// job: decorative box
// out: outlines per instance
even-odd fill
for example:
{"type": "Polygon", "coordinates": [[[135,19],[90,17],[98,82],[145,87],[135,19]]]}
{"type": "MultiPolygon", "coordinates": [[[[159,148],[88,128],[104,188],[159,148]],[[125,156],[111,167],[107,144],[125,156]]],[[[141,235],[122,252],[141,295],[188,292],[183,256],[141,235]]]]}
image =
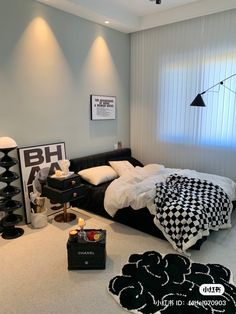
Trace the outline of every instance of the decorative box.
{"type": "Polygon", "coordinates": [[[69,238],[67,243],[68,263],[68,270],[91,269],[105,269],[106,259],[106,230],[99,229],[93,230],[95,229],[86,229],[85,232],[92,231],[98,231],[101,235],[101,239],[98,241],[90,241],[82,239],[77,236],[73,238],[69,238]]]}
{"type": "Polygon", "coordinates": [[[52,176],[47,178],[47,182],[48,186],[49,186],[56,189],[63,190],[71,189],[72,188],[79,185],[81,181],[81,177],[77,174],[73,174],[67,177],[52,177],[52,176]]]}

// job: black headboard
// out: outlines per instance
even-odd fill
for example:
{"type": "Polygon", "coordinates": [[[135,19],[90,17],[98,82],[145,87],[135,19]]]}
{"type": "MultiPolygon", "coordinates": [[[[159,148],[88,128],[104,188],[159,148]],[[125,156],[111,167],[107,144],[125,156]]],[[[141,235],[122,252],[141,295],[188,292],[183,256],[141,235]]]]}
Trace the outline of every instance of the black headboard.
{"type": "Polygon", "coordinates": [[[106,165],[108,164],[108,161],[115,160],[127,160],[131,162],[134,166],[142,166],[142,163],[137,160],[131,156],[131,149],[129,148],[122,148],[124,149],[119,149],[107,152],[91,155],[82,157],[74,158],[70,160],[70,171],[72,171],[76,173],[81,170],[84,169],[97,166],[106,165]]]}

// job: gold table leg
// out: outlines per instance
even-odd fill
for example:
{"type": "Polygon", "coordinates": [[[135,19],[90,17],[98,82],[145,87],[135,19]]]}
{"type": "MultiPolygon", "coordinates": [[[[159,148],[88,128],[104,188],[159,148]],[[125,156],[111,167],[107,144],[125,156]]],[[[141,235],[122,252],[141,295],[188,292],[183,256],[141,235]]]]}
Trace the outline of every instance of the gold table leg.
{"type": "Polygon", "coordinates": [[[54,217],[54,219],[56,222],[60,222],[60,223],[64,222],[68,222],[72,221],[76,219],[76,215],[72,213],[68,213],[67,210],[67,203],[64,203],[63,206],[63,213],[60,213],[54,217]]]}

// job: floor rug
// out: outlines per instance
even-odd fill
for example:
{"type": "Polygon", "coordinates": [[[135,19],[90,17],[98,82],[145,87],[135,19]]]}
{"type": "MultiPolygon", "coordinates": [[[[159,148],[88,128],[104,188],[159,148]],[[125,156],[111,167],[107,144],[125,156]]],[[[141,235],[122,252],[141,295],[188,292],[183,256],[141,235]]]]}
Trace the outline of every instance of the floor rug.
{"type": "Polygon", "coordinates": [[[185,256],[177,254],[171,254],[163,255],[154,251],[149,251],[142,254],[132,254],[129,258],[128,263],[123,266],[121,274],[111,279],[108,287],[108,291],[123,308],[133,313],[138,313],[149,314],[153,313],[168,314],[178,313],[185,314],[217,314],[221,313],[228,314],[236,314],[236,288],[233,284],[231,271],[222,265],[216,264],[205,264],[195,263],[185,256]]]}

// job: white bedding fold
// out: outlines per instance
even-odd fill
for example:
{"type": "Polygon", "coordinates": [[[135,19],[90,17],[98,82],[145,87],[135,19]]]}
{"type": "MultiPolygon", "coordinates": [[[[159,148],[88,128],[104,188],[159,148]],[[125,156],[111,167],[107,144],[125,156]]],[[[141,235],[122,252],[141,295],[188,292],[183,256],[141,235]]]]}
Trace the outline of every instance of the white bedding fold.
{"type": "Polygon", "coordinates": [[[144,167],[135,167],[134,169],[129,171],[124,175],[113,181],[108,187],[105,194],[104,203],[104,207],[110,216],[114,216],[118,209],[121,209],[130,206],[135,210],[145,207],[147,207],[154,216],[157,209],[154,204],[155,192],[155,183],[164,182],[170,174],[177,174],[189,177],[190,178],[197,178],[209,181],[221,187],[228,195],[231,200],[236,200],[236,183],[232,180],[226,177],[210,174],[198,172],[194,170],[184,169],[180,169],[164,168],[160,170],[147,171],[144,167]]]}

